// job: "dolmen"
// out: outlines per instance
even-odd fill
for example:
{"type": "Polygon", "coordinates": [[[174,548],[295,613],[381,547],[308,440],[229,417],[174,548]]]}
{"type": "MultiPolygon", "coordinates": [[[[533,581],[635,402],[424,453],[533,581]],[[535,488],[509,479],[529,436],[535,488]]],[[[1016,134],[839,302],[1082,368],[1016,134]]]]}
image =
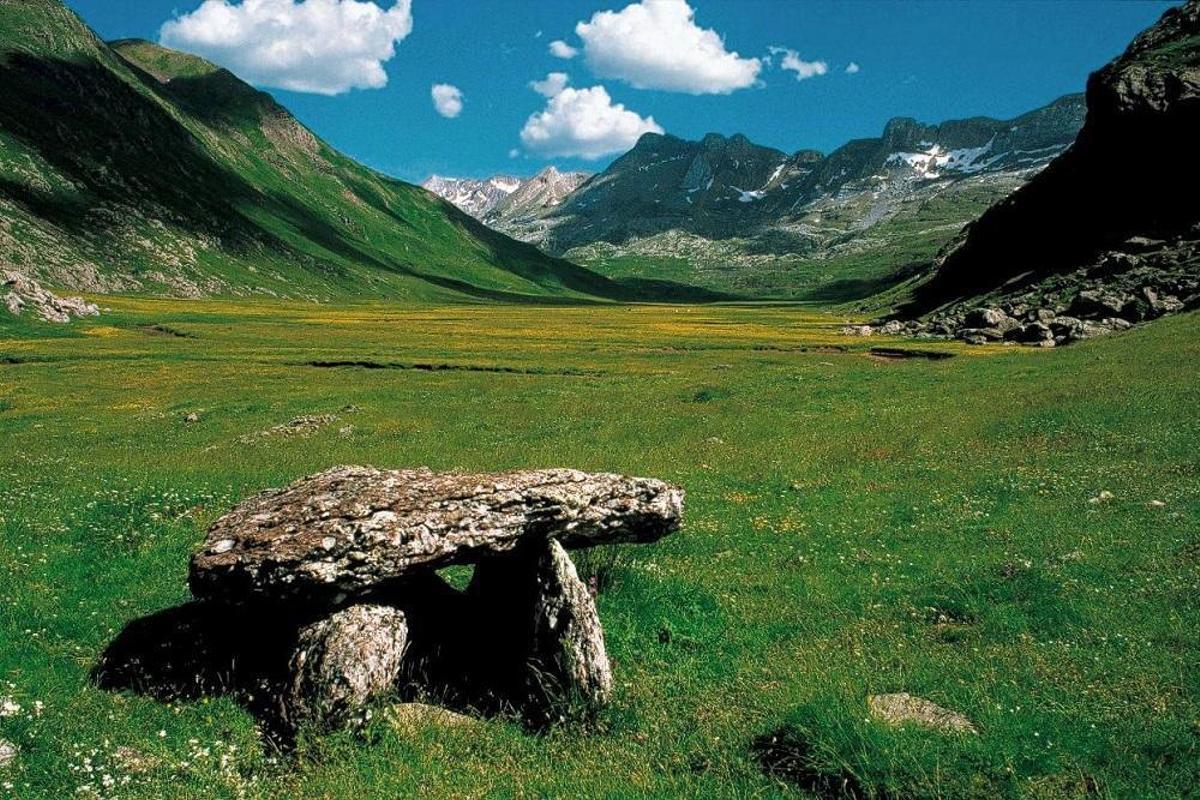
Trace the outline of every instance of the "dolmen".
{"type": "Polygon", "coordinates": [[[684,491],[659,480],[559,469],[483,474],[340,467],[245,500],[213,524],[190,565],[191,592],[205,607],[222,609],[227,626],[258,625],[264,641],[286,641],[285,664],[268,690],[279,720],[294,730],[304,723],[330,729],[361,723],[373,702],[389,696],[439,701],[480,710],[508,710],[546,721],[568,709],[594,713],[611,699],[612,672],[593,594],[578,575],[568,550],[607,544],[653,542],[680,528],[684,491]],[[455,589],[436,572],[452,565],[475,566],[467,588],[455,589]]]}

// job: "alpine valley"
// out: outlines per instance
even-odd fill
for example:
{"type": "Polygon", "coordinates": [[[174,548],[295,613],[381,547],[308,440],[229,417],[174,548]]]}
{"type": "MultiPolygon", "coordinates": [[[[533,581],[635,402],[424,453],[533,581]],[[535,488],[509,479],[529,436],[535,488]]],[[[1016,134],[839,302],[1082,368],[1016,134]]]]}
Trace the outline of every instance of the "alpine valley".
{"type": "Polygon", "coordinates": [[[1139,2],[812,0],[0,0],[0,800],[526,800],[1200,800],[1200,0],[1139,2]],[[780,131],[830,142],[831,152],[765,148],[739,132],[776,144],[780,131]],[[1027,111],[1014,119],[960,118],[982,108],[1027,111]]]}

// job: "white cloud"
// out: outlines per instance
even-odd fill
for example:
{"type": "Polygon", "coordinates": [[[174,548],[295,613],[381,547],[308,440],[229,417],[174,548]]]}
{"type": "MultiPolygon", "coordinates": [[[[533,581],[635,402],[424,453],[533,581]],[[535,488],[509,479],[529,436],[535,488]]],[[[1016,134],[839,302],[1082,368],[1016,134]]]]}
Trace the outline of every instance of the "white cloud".
{"type": "Polygon", "coordinates": [[[757,58],[742,58],[735,52],[727,51],[722,37],[714,30],[700,28],[694,21],[695,12],[685,0],[642,0],[619,11],[595,12],[590,21],[577,23],[575,31],[583,42],[583,52],[588,65],[599,77],[619,79],[637,88],[669,90],[697,94],[724,94],[754,85],[763,63],[757,58]]]}
{"type": "Polygon", "coordinates": [[[771,48],[772,53],[782,53],[783,57],[780,63],[780,69],[796,72],[796,80],[801,81],[814,77],[826,75],[829,69],[827,62],[823,61],[804,61],[795,50],[780,48],[771,48]]]}
{"type": "Polygon", "coordinates": [[[565,88],[569,81],[569,77],[566,73],[558,72],[551,72],[542,81],[533,81],[529,85],[534,91],[548,98],[551,98],[559,94],[565,88]]]}
{"type": "Polygon", "coordinates": [[[406,38],[412,30],[411,0],[397,0],[389,10],[362,0],[245,0],[238,5],[228,0],[206,0],[194,11],[164,23],[159,35],[162,45],[198,54],[225,67],[252,84],[334,96],[356,88],[382,88],[389,80],[382,64],[394,57],[396,44],[406,38]]]}
{"type": "Polygon", "coordinates": [[[564,41],[560,40],[554,40],[549,45],[549,52],[556,57],[564,59],[573,59],[578,53],[577,48],[573,47],[564,41]]]}
{"type": "Polygon", "coordinates": [[[578,157],[593,159],[627,150],[646,132],[663,133],[663,129],[650,117],[644,118],[620,104],[614,104],[605,87],[599,85],[585,89],[562,88],[548,99],[545,109],[530,116],[519,135],[526,149],[547,157],[578,157]]]}
{"type": "Polygon", "coordinates": [[[846,74],[856,74],[860,72],[861,68],[859,64],[855,62],[850,62],[845,69],[846,74]]]}
{"type": "Polygon", "coordinates": [[[446,118],[456,118],[461,113],[464,104],[462,92],[458,87],[448,84],[434,84],[431,89],[431,95],[436,112],[446,118]]]}

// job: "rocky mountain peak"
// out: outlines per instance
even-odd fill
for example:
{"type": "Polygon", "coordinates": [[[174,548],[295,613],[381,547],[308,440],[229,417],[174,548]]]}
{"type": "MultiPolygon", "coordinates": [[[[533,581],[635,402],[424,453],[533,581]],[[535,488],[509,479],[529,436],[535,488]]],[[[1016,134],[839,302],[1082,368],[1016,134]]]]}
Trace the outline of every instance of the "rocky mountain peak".
{"type": "Polygon", "coordinates": [[[933,276],[919,291],[907,313],[922,313],[949,302],[962,301],[1017,282],[1029,285],[1088,267],[1109,252],[1121,252],[1134,237],[1166,242],[1164,252],[1181,250],[1180,241],[1198,238],[1200,201],[1194,190],[1200,179],[1200,50],[1200,0],[1192,0],[1184,6],[1167,11],[1157,24],[1139,36],[1124,54],[1091,76],[1087,92],[1087,120],[1074,146],[1013,195],[994,205],[968,228],[967,235],[944,253],[933,276]]]}

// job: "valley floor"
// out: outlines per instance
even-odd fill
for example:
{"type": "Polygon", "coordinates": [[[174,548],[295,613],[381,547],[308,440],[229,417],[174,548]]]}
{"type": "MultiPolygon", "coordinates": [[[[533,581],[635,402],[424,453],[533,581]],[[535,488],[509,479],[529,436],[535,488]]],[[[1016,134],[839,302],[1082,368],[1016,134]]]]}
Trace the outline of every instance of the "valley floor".
{"type": "Polygon", "coordinates": [[[1200,783],[1200,380],[1200,335],[1194,313],[1057,351],[840,338],[841,318],[797,306],[390,307],[104,299],[105,316],[64,326],[0,321],[0,736],[18,749],[0,775],[0,798],[805,797],[803,785],[830,798],[843,786],[876,797],[1190,797],[1200,783]],[[534,734],[505,719],[400,732],[379,717],[364,734],[303,738],[293,756],[264,751],[249,715],[227,697],[168,702],[92,688],[88,675],[99,654],[129,621],[185,601],[187,561],[208,523],[244,496],[341,463],[475,470],[563,466],[655,476],[682,484],[688,493],[685,529],[654,546],[618,550],[598,602],[615,665],[616,698],[595,732],[567,725],[534,734]],[[908,691],[968,715],[979,736],[890,729],[867,718],[868,694],[908,691]],[[788,724],[799,770],[767,773],[754,742],[788,724]],[[872,356],[871,346],[953,353],[944,360],[872,356]]]}

